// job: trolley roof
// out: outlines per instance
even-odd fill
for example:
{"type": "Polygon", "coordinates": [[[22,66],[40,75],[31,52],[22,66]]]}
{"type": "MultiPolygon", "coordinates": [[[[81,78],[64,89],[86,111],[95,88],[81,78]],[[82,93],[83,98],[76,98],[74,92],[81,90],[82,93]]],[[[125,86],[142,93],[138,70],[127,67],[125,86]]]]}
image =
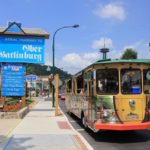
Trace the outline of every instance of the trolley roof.
{"type": "Polygon", "coordinates": [[[108,64],[121,63],[135,63],[146,64],[150,64],[150,59],[107,59],[105,60],[99,60],[92,64],[92,65],[99,64],[108,64]]]}
{"type": "Polygon", "coordinates": [[[150,59],[108,59],[102,60],[103,59],[99,60],[90,65],[78,72],[74,75],[72,76],[79,76],[82,72],[83,71],[86,69],[87,69],[95,65],[102,64],[113,64],[126,63],[131,64],[129,63],[143,64],[150,64],[150,59]]]}

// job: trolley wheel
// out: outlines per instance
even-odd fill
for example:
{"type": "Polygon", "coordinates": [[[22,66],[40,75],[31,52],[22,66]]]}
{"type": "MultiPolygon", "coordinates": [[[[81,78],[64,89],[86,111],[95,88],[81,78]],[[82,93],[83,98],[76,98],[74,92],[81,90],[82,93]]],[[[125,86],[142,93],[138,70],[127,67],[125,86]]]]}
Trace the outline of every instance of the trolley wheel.
{"type": "Polygon", "coordinates": [[[71,117],[72,113],[70,111],[70,110],[67,111],[68,115],[70,115],[71,117]]]}
{"type": "Polygon", "coordinates": [[[87,124],[87,120],[85,116],[83,115],[81,119],[82,119],[82,124],[86,130],[88,128],[87,124]]]}

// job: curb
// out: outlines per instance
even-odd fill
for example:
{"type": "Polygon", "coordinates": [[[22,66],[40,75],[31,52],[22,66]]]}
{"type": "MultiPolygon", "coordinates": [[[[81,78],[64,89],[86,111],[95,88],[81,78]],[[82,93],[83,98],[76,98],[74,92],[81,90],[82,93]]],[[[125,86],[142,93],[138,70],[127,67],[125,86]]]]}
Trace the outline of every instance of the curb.
{"type": "Polygon", "coordinates": [[[0,115],[0,119],[23,119],[29,111],[29,110],[28,106],[26,106],[24,107],[19,110],[15,112],[1,112],[0,115]]]}
{"type": "Polygon", "coordinates": [[[75,137],[75,142],[78,142],[78,145],[79,143],[82,149],[83,150],[85,150],[85,145],[87,149],[88,150],[95,150],[93,148],[85,139],[79,132],[75,130],[71,124],[66,116],[63,112],[59,106],[59,109],[64,116],[71,128],[77,135],[80,139],[77,140],[75,137]],[[83,145],[82,146],[82,144],[83,144],[83,145]]]}

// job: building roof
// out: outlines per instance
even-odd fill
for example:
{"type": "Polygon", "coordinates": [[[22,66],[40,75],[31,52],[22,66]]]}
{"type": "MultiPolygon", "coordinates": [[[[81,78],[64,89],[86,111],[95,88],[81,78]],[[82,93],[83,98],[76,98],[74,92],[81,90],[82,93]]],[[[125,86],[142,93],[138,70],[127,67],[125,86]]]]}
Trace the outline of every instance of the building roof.
{"type": "Polygon", "coordinates": [[[47,39],[49,38],[49,34],[45,31],[43,29],[37,28],[23,28],[20,26],[15,22],[12,23],[6,27],[0,27],[0,35],[16,35],[31,36],[36,36],[43,37],[47,39]],[[9,29],[15,25],[20,31],[20,32],[15,31],[11,32],[9,29]]]}

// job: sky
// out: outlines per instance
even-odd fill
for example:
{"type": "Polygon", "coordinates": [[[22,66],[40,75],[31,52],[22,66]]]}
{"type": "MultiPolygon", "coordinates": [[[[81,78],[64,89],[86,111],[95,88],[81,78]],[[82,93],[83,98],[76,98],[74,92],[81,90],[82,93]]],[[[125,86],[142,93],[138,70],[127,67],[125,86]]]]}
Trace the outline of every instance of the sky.
{"type": "Polygon", "coordinates": [[[22,27],[29,28],[41,28],[50,34],[50,39],[46,40],[45,51],[45,64],[50,65],[52,64],[52,38],[55,31],[59,28],[65,26],[71,26],[75,24],[80,24],[79,28],[68,28],[60,30],[56,35],[55,40],[55,62],[56,66],[72,74],[76,73],[97,60],[102,58],[102,54],[99,53],[99,51],[104,45],[105,40],[105,45],[110,51],[107,56],[107,58],[111,58],[113,59],[120,58],[126,48],[132,48],[138,52],[138,58],[150,58],[150,50],[149,46],[150,38],[150,13],[149,9],[150,5],[150,0],[0,0],[0,26],[7,26],[8,21],[13,21],[22,23],[22,27]]]}

